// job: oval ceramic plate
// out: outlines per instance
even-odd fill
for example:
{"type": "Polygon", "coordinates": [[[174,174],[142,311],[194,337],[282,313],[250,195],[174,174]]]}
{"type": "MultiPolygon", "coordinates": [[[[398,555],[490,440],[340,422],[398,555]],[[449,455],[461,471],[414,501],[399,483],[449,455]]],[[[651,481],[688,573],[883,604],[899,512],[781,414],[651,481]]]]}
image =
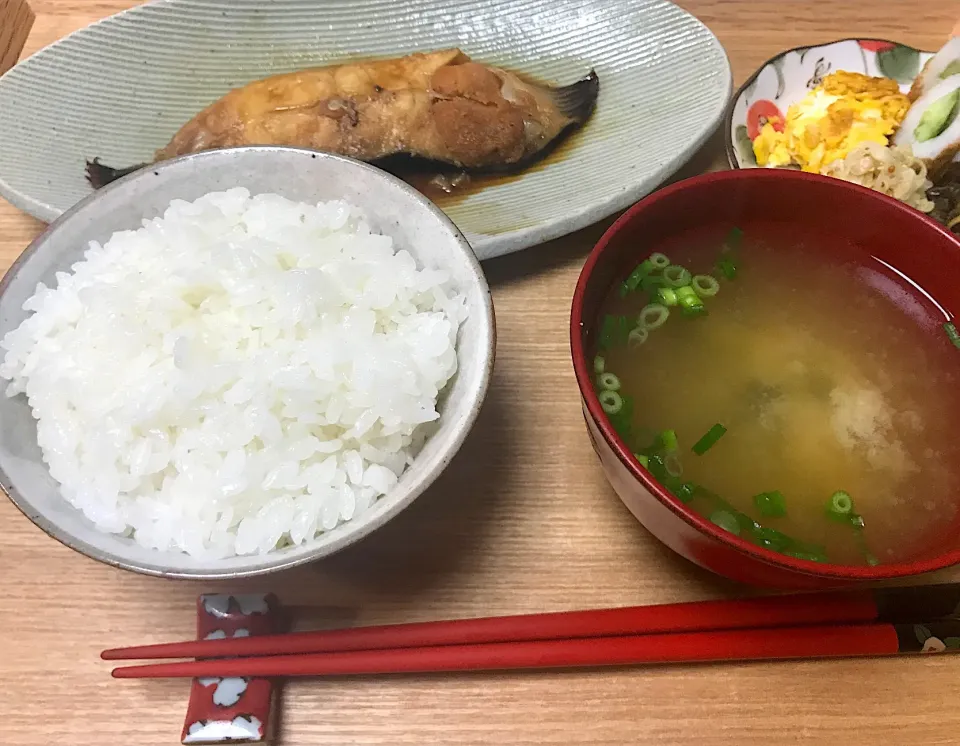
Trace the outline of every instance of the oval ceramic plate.
{"type": "Polygon", "coordinates": [[[777,55],[756,71],[736,93],[728,109],[723,126],[728,161],[732,168],[748,168],[757,167],[751,143],[769,116],[779,116],[782,122],[788,107],[801,99],[812,89],[819,85],[826,74],[841,70],[895,79],[905,94],[915,77],[932,54],[891,41],[871,39],[846,39],[822,45],[796,48],[777,55]]]}
{"type": "Polygon", "coordinates": [[[157,0],[96,23],[37,53],[0,78],[0,193],[18,207],[43,220],[52,220],[91,191],[84,179],[84,161],[97,155],[112,166],[144,162],[199,110],[232,88],[271,74],[359,58],[390,57],[457,46],[474,58],[564,85],[596,69],[602,85],[596,113],[559,156],[515,179],[483,189],[445,208],[482,259],[518,250],[581,228],[623,208],[653,190],[689,158],[718,125],[732,89],[729,63],[719,41],[695,18],[666,0],[410,0],[270,0],[157,0]]]}

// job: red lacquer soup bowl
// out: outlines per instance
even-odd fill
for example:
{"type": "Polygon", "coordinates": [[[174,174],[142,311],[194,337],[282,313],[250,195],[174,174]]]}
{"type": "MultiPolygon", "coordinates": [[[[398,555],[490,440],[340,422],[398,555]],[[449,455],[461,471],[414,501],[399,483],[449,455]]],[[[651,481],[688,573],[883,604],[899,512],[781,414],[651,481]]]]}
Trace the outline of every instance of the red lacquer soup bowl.
{"type": "MultiPolygon", "coordinates": [[[[871,567],[824,564],[783,555],[753,544],[709,522],[672,495],[638,464],[605,416],[593,387],[593,359],[600,307],[609,290],[646,256],[691,234],[714,227],[718,233],[735,224],[749,237],[751,226],[782,227],[784,240],[819,241],[867,261],[871,255],[893,266],[924,288],[951,317],[960,312],[960,242],[950,233],[914,209],[871,190],[836,179],[784,170],[751,169],[709,174],[680,182],[651,195],[628,210],[603,236],[589,256],[579,278],[572,305],[571,322],[572,356],[589,434],[609,482],[632,513],[655,536],[685,558],[726,577],[752,584],[785,588],[830,588],[858,582],[916,575],[960,563],[960,526],[921,551],[912,561],[871,567]]],[[[642,399],[636,399],[635,408],[643,407],[642,399]]]]}

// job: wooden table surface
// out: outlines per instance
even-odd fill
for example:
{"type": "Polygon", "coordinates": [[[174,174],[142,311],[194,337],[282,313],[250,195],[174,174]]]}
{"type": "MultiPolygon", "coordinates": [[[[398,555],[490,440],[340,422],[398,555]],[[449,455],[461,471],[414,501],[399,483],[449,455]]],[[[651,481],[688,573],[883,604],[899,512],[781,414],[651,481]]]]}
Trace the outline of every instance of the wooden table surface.
{"type": "MultiPolygon", "coordinates": [[[[372,623],[692,600],[747,592],[674,556],[638,525],[605,482],[586,438],[568,353],[568,304],[583,258],[606,224],[486,265],[497,309],[499,333],[496,374],[480,422],[452,466],[431,491],[384,529],[347,551],[309,567],[241,587],[273,589],[306,618],[372,623]]],[[[746,746],[780,744],[927,746],[960,743],[960,711],[954,698],[959,662],[948,656],[919,660],[870,660],[657,668],[591,672],[431,677],[288,683],[283,694],[280,744],[559,744],[685,744],[746,746]]],[[[0,500],[0,744],[179,744],[189,682],[114,682],[96,655],[102,647],[190,637],[195,631],[195,596],[216,586],[146,578],[107,567],[76,554],[43,535],[6,500],[0,500]]],[[[890,38],[919,47],[938,48],[953,25],[958,7],[953,1],[929,0],[919,8],[898,2],[797,2],[754,0],[685,0],[680,3],[708,24],[727,48],[738,83],[778,50],[850,36],[890,38]]],[[[23,54],[28,54],[103,16],[134,4],[128,0],[30,0],[37,18],[23,54]]],[[[0,273],[43,227],[0,200],[0,273]]],[[[687,174],[719,163],[716,141],[687,168],[687,174]]]]}

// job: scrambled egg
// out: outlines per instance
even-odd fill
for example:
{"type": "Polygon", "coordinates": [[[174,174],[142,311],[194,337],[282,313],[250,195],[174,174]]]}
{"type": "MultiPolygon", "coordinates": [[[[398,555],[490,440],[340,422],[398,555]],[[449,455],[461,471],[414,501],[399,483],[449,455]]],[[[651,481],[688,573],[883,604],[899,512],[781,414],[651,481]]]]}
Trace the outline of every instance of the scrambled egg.
{"type": "Polygon", "coordinates": [[[838,71],[825,77],[821,84],[800,101],[789,107],[780,132],[775,125],[782,123],[767,121],[752,144],[758,163],[762,166],[778,166],[799,165],[803,171],[818,173],[828,164],[844,157],[856,146],[868,140],[886,146],[905,115],[910,104],[907,96],[901,93],[896,82],[887,78],[875,78],[852,72],[838,71]]]}

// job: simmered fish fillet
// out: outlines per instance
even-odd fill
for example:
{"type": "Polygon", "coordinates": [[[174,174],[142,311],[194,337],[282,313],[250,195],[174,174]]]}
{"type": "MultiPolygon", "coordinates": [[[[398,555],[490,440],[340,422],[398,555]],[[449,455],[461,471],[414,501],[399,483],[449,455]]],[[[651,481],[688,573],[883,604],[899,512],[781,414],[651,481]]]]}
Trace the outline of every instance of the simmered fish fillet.
{"type": "MultiPolygon", "coordinates": [[[[429,53],[418,53],[395,59],[337,65],[272,76],[231,91],[195,116],[156,155],[156,161],[205,150],[246,145],[281,145],[315,148],[374,163],[401,154],[469,170],[514,169],[539,156],[567,130],[583,123],[593,112],[600,84],[594,72],[570,86],[553,88],[526,81],[509,71],[477,63],[457,48],[429,53]]],[[[112,169],[95,161],[88,165],[88,179],[98,187],[136,168],[112,169]]]]}

